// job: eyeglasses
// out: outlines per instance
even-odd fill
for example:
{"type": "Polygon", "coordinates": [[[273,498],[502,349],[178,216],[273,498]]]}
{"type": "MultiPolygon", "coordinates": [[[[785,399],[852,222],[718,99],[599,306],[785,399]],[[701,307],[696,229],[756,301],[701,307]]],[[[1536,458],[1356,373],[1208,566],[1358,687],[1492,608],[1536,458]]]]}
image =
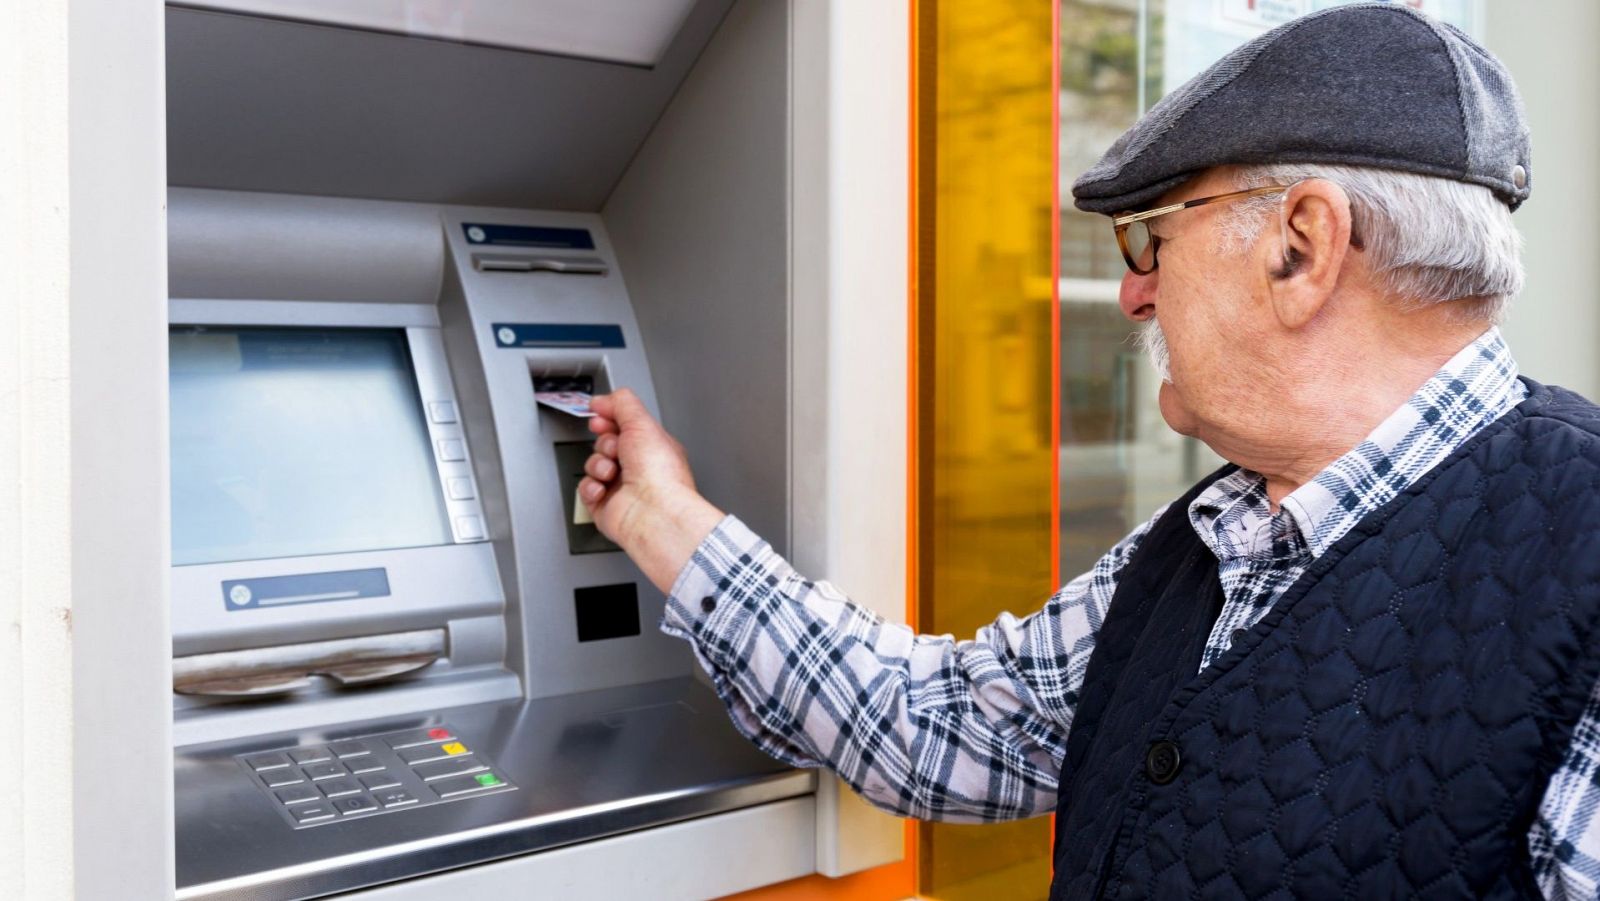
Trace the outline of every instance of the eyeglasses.
{"type": "Polygon", "coordinates": [[[1129,269],[1137,275],[1146,275],[1155,271],[1158,265],[1157,254],[1162,239],[1149,231],[1148,220],[1198,206],[1286,192],[1293,186],[1266,186],[1186,201],[1141,212],[1130,212],[1113,217],[1112,223],[1119,247],[1129,269]]]}

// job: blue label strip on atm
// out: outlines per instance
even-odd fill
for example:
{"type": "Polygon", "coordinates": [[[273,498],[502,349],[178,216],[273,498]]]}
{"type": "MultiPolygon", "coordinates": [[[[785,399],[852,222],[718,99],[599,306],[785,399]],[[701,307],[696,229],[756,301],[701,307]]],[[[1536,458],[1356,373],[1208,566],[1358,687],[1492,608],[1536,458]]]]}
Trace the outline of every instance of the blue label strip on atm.
{"type": "Polygon", "coordinates": [[[625,347],[622,329],[617,325],[535,324],[513,324],[498,323],[493,325],[496,343],[499,348],[621,348],[625,347]]]}
{"type": "Polygon", "coordinates": [[[500,246],[553,249],[595,250],[592,234],[586,229],[500,225],[477,223],[464,223],[463,228],[469,243],[476,246],[500,246]]]}
{"type": "Polygon", "coordinates": [[[223,581],[221,586],[226,609],[230,611],[389,596],[390,588],[384,567],[358,570],[291,575],[223,581]]]}

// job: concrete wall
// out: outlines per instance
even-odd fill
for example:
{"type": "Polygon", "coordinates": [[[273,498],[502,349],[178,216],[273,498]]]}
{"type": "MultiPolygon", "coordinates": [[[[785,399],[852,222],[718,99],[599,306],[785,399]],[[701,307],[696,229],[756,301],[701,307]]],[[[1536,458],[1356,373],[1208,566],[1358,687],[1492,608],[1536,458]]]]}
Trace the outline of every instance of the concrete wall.
{"type": "Polygon", "coordinates": [[[0,881],[8,898],[171,898],[172,858],[167,482],[164,100],[160,3],[119,0],[75,0],[71,3],[0,2],[0,138],[0,396],[0,718],[10,731],[10,794],[0,813],[0,881]]]}
{"type": "Polygon", "coordinates": [[[1527,287],[1513,307],[1504,330],[1525,374],[1544,382],[1564,385],[1593,398],[1600,398],[1600,219],[1600,53],[1600,4],[1590,0],[1544,0],[1538,3],[1486,2],[1485,42],[1510,68],[1523,96],[1532,130],[1534,193],[1514,217],[1526,239],[1527,287]]]}

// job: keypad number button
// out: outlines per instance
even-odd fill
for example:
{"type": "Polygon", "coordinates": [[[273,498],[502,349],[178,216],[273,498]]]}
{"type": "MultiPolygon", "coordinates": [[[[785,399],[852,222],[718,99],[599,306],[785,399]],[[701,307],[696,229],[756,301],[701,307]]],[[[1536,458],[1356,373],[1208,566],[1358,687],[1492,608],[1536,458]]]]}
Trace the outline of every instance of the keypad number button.
{"type": "Polygon", "coordinates": [[[411,805],[419,803],[418,799],[409,792],[402,790],[390,790],[376,793],[375,798],[386,809],[411,805]]]}
{"type": "Polygon", "coordinates": [[[374,811],[378,809],[378,804],[370,798],[360,795],[352,797],[343,797],[334,801],[333,806],[342,814],[346,816],[374,811]]]}
{"type": "Polygon", "coordinates": [[[314,781],[318,781],[346,776],[348,772],[344,766],[334,763],[318,763],[305,766],[303,769],[306,775],[314,781]]]}
{"type": "Polygon", "coordinates": [[[332,806],[325,802],[289,808],[296,822],[302,825],[335,818],[336,814],[332,806]]]}

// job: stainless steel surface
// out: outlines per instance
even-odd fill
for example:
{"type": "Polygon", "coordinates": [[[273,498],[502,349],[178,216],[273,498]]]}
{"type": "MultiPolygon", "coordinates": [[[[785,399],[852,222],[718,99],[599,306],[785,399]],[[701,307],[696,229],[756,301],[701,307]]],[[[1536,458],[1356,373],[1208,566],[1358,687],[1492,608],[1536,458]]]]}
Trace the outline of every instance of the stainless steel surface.
{"type": "MultiPolygon", "coordinates": [[[[761,753],[734,732],[714,694],[692,679],[682,679],[529,701],[484,704],[348,725],[339,728],[182,749],[176,759],[177,897],[260,901],[316,897],[805,794],[814,791],[815,775],[790,769],[761,753]],[[251,782],[257,777],[235,757],[404,729],[421,729],[447,722],[470,748],[485,755],[518,788],[298,830],[281,817],[274,799],[251,782]]],[[[323,806],[336,817],[330,801],[295,805],[296,817],[323,806]]]]}

